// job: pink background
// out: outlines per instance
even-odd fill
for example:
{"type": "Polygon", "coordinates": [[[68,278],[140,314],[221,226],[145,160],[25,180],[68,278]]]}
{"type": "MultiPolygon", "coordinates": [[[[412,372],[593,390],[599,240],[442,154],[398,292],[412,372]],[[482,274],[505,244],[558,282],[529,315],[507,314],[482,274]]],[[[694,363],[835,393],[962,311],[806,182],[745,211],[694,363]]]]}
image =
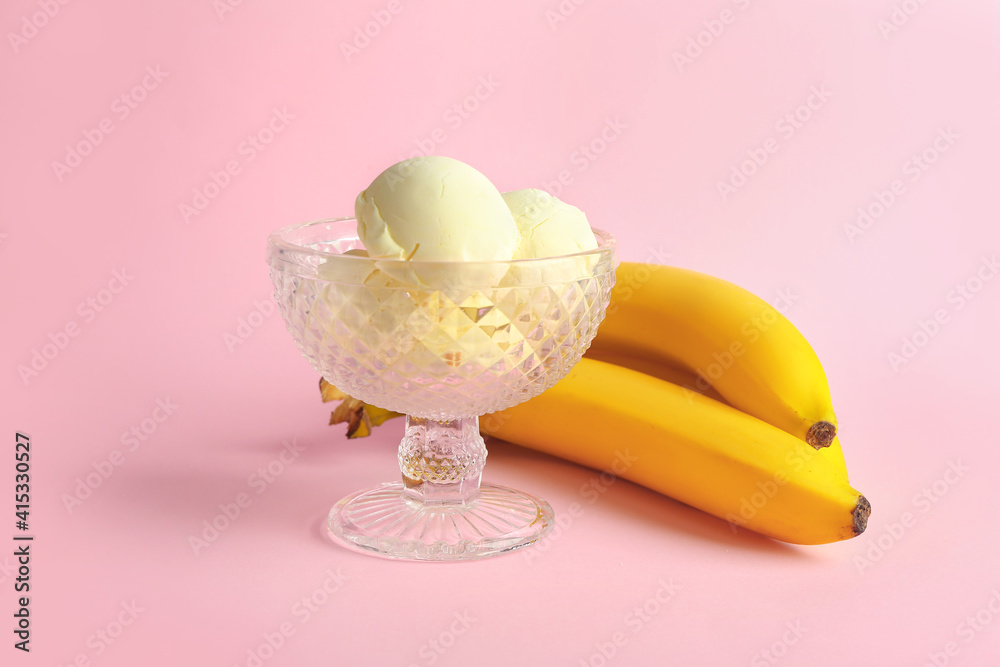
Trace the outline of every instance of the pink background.
{"type": "Polygon", "coordinates": [[[998,4],[986,1],[712,2],[415,2],[163,2],[11,0],[0,9],[3,155],[0,230],[4,364],[1,540],[13,545],[13,443],[18,429],[32,440],[32,652],[13,650],[13,547],[0,547],[3,664],[253,665],[263,646],[264,665],[664,665],[984,665],[1000,659],[1000,526],[996,512],[999,280],[975,281],[998,251],[998,4]],[[367,440],[347,442],[317,398],[316,379],[271,307],[264,244],[268,231],[291,223],[351,213],[353,198],[382,168],[420,149],[469,161],[505,189],[547,186],[618,237],[623,259],[672,263],[726,277],[770,299],[786,289],[797,297],[787,314],[811,340],[828,370],[853,483],[875,508],[864,537],[823,547],[792,547],[752,535],[626,481],[613,484],[591,505],[582,491],[596,472],[502,443],[492,443],[486,479],[539,493],[559,512],[580,501],[586,510],[538,549],[467,565],[407,564],[356,555],[331,545],[320,533],[328,507],[348,491],[395,478],[399,420],[367,440]],[[196,553],[188,541],[242,494],[251,502],[211,544],[196,553]],[[112,456],[119,465],[70,512],[63,499],[112,456]],[[725,198],[717,185],[764,148],[768,159],[725,198]],[[879,197],[888,205],[860,234],[848,234],[861,206],[879,212],[879,197]],[[888,358],[915,336],[920,348],[895,369],[888,358]],[[45,346],[52,357],[37,375],[20,375],[45,346]],[[279,466],[283,440],[303,450],[279,466]],[[264,485],[254,472],[269,465],[281,473],[264,485]],[[952,290],[968,281],[978,291],[967,301],[952,290]],[[301,599],[322,600],[306,615],[301,599]],[[83,142],[79,162],[66,151],[83,142]],[[911,160],[927,151],[925,171],[911,160]],[[781,119],[799,111],[797,128],[781,119]]]}

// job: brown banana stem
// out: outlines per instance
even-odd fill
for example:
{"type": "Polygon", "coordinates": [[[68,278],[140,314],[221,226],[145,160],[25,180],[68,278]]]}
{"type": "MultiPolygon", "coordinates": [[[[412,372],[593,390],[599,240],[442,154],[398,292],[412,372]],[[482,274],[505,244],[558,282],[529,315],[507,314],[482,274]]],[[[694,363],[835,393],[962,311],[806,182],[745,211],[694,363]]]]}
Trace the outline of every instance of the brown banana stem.
{"type": "Polygon", "coordinates": [[[809,428],[806,438],[806,442],[814,448],[818,450],[822,448],[829,447],[837,433],[837,427],[832,423],[825,421],[820,421],[815,423],[809,428]]]}
{"type": "Polygon", "coordinates": [[[859,535],[865,531],[871,511],[871,505],[864,495],[859,495],[858,500],[853,515],[853,527],[855,535],[859,535]]]}

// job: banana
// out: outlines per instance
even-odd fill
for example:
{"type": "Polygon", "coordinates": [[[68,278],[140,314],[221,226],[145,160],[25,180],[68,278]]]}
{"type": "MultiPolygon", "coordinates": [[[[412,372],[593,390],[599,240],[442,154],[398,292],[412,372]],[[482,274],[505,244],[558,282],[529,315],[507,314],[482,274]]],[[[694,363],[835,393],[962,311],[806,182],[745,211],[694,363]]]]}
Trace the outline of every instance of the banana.
{"type": "Polygon", "coordinates": [[[586,356],[592,359],[602,359],[667,378],[687,380],[689,389],[711,395],[710,388],[729,404],[819,448],[830,447],[838,430],[825,372],[812,347],[788,319],[762,299],[728,281],[680,268],[656,265],[622,262],[616,271],[617,277],[608,311],[586,356]],[[664,370],[649,370],[658,365],[664,370]]]}
{"type": "Polygon", "coordinates": [[[730,406],[637,371],[585,358],[551,389],[523,404],[480,418],[483,433],[597,469],[609,471],[726,520],[734,527],[743,527],[785,542],[800,544],[822,544],[851,538],[864,531],[870,511],[868,500],[849,485],[838,440],[834,438],[828,448],[817,449],[771,425],[730,406]]]}
{"type": "Polygon", "coordinates": [[[709,384],[700,381],[697,374],[682,366],[669,364],[662,361],[638,358],[616,351],[602,349],[598,351],[589,350],[585,357],[635,370],[672,383],[681,387],[687,392],[695,392],[726,404],[726,399],[709,384]]]}

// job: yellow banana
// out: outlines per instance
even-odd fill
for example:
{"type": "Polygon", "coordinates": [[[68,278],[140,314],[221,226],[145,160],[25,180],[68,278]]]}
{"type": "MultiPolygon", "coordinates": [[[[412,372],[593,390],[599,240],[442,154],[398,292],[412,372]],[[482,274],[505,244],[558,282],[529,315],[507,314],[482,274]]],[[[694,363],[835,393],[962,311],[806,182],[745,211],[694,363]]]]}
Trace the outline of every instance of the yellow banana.
{"type": "Polygon", "coordinates": [[[586,356],[593,359],[604,359],[646,372],[658,364],[668,369],[652,375],[686,378],[695,383],[687,387],[705,394],[712,387],[727,403],[819,448],[831,446],[838,427],[824,370],[813,349],[796,328],[777,309],[751,293],[722,279],[675,267],[623,262],[616,271],[617,277],[608,311],[586,356]]]}
{"type": "Polygon", "coordinates": [[[779,429],[730,406],[637,371],[585,358],[551,389],[523,404],[480,418],[482,432],[597,469],[607,470],[738,525],[783,541],[800,544],[821,544],[852,538],[865,530],[870,509],[868,501],[848,484],[838,441],[834,440],[829,448],[817,449],[779,429]]]}
{"type": "Polygon", "coordinates": [[[682,366],[669,364],[659,360],[638,358],[617,351],[602,349],[598,351],[588,351],[585,357],[635,370],[654,377],[671,382],[681,387],[687,392],[695,392],[724,403],[726,399],[710,385],[703,382],[698,382],[699,378],[697,374],[682,366]]]}

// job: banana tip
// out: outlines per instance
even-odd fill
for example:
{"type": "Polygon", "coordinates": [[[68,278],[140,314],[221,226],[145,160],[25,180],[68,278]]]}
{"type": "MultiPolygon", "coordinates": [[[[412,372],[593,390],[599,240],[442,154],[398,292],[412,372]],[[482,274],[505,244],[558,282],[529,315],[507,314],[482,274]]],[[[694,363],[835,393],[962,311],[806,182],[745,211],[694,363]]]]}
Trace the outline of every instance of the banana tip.
{"type": "Polygon", "coordinates": [[[837,433],[837,428],[835,424],[827,421],[818,421],[809,428],[806,438],[807,443],[817,450],[830,446],[834,439],[837,433]]]}
{"type": "Polygon", "coordinates": [[[867,524],[871,511],[871,506],[868,500],[863,495],[859,495],[853,514],[853,528],[855,536],[859,535],[866,530],[867,524]]]}

